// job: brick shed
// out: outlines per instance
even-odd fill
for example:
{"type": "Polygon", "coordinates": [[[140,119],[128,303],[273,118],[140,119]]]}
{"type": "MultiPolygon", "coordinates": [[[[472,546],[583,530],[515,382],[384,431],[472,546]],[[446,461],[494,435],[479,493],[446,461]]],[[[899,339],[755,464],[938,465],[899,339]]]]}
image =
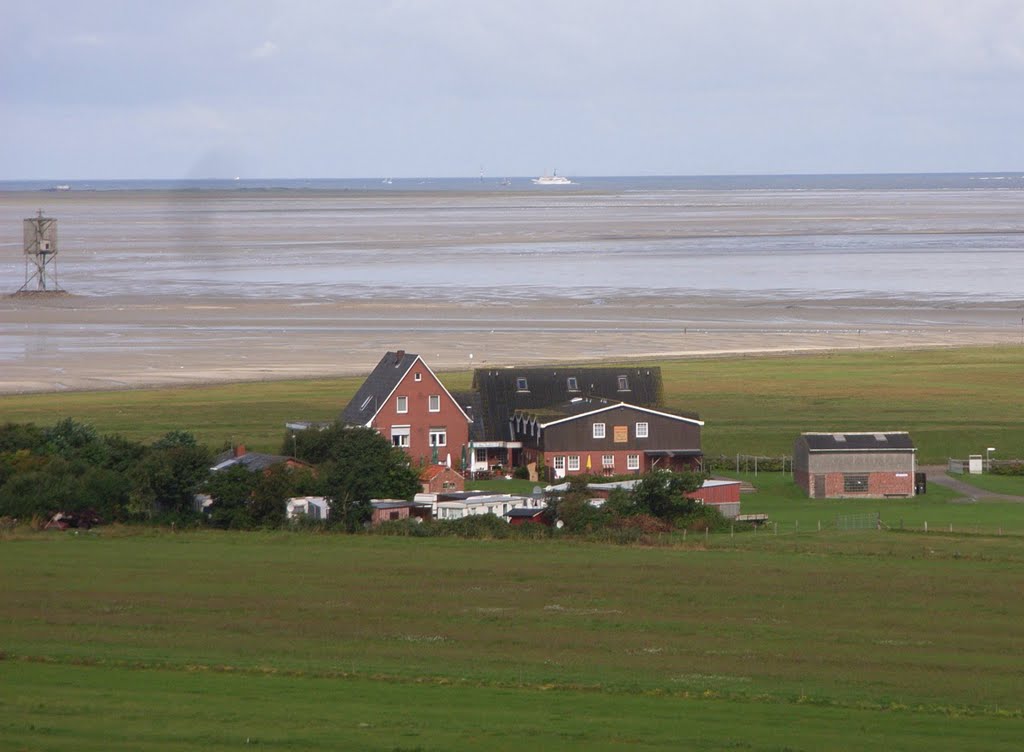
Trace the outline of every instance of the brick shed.
{"type": "Polygon", "coordinates": [[[867,498],[912,497],[915,493],[916,450],[908,432],[849,432],[845,433],[804,433],[795,441],[793,459],[795,481],[811,498],[867,498]]]}
{"type": "Polygon", "coordinates": [[[741,501],[740,496],[741,482],[736,480],[718,479],[705,480],[700,489],[685,495],[690,498],[701,501],[704,505],[714,507],[726,518],[735,518],[740,512],[741,501]]]}
{"type": "Polygon", "coordinates": [[[428,465],[420,472],[419,479],[422,493],[441,493],[465,490],[465,478],[455,470],[444,465],[428,465]]]}

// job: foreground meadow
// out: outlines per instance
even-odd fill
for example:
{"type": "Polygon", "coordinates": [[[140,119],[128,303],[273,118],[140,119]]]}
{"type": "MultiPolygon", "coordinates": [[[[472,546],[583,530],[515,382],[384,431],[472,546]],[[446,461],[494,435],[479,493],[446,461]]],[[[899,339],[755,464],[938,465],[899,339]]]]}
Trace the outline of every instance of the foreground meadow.
{"type": "MultiPolygon", "coordinates": [[[[1024,407],[1020,399],[1020,375],[1024,367],[1024,347],[980,347],[933,350],[861,351],[752,357],[646,361],[632,365],[661,366],[667,409],[698,412],[706,422],[702,442],[706,456],[746,454],[778,456],[791,454],[794,439],[803,431],[909,430],[919,449],[919,463],[945,463],[946,459],[984,452],[987,446],[997,446],[1000,458],[1024,457],[1024,407]]],[[[335,420],[364,378],[281,381],[128,391],[16,395],[0,396],[0,421],[33,422],[47,426],[66,416],[91,423],[102,433],[120,433],[130,439],[149,442],[172,430],[187,430],[212,447],[244,442],[251,450],[280,451],[287,420],[335,420]]],[[[449,390],[469,389],[470,372],[440,374],[449,390]]]]}
{"type": "Polygon", "coordinates": [[[1023,538],[884,532],[718,536],[662,548],[619,547],[565,540],[476,541],[277,533],[164,532],[109,529],[94,533],[19,533],[0,538],[0,686],[0,734],[7,749],[229,749],[252,743],[279,749],[607,749],[644,748],[759,749],[1017,749],[1024,726],[1020,689],[1024,663],[1016,635],[1024,613],[1018,582],[1024,559],[1023,538]]]}

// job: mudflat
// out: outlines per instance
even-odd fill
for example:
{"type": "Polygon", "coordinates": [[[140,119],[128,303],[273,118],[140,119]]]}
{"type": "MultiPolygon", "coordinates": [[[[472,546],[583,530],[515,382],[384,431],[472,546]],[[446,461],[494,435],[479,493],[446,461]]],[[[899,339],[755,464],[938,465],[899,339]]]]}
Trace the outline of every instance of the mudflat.
{"type": "Polygon", "coordinates": [[[1024,193],[989,191],[671,191],[653,194],[606,193],[573,195],[422,193],[379,195],[332,192],[71,192],[59,194],[5,193],[0,208],[0,278],[11,293],[23,283],[20,222],[40,208],[61,223],[60,283],[69,294],[0,297],[0,393],[115,388],[364,373],[390,348],[417,351],[438,369],[632,358],[859,348],[894,348],[1019,343],[1024,335],[1024,303],[1015,285],[1024,275],[1019,239],[1024,231],[1024,193]]]}

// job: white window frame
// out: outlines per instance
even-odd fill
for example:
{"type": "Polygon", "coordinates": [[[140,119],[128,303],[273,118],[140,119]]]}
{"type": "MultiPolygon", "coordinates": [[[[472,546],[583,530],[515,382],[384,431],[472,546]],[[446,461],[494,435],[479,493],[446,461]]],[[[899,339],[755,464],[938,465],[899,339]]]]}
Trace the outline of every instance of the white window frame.
{"type": "Polygon", "coordinates": [[[431,428],[429,432],[429,446],[434,447],[443,447],[447,446],[447,432],[446,428],[431,428]]]}
{"type": "Polygon", "coordinates": [[[565,470],[565,456],[560,455],[553,457],[553,466],[555,470],[565,470]]]}
{"type": "Polygon", "coordinates": [[[408,396],[396,396],[396,412],[400,414],[408,413],[408,396]]]}
{"type": "Polygon", "coordinates": [[[649,438],[649,422],[637,422],[635,426],[635,438],[649,438]]]}
{"type": "Polygon", "coordinates": [[[606,434],[606,424],[602,422],[599,423],[595,422],[592,427],[592,435],[594,439],[601,439],[605,438],[606,434]]]}
{"type": "Polygon", "coordinates": [[[392,445],[401,448],[408,448],[411,443],[411,426],[406,425],[404,426],[391,426],[391,437],[392,445]]]}
{"type": "Polygon", "coordinates": [[[441,399],[440,395],[428,395],[428,412],[440,412],[441,408],[441,399]]]}
{"type": "Polygon", "coordinates": [[[628,454],[627,457],[626,464],[627,470],[640,470],[640,454],[628,454]]]}
{"type": "Polygon", "coordinates": [[[614,455],[607,454],[602,456],[602,468],[607,469],[613,469],[615,465],[615,459],[614,455]]]}
{"type": "Polygon", "coordinates": [[[418,372],[417,371],[414,375],[414,381],[418,382],[422,381],[422,373],[418,372]]]}
{"type": "Polygon", "coordinates": [[[570,392],[577,392],[581,390],[579,390],[578,381],[577,377],[567,377],[567,390],[570,392]]]}
{"type": "Polygon", "coordinates": [[[580,456],[576,456],[570,455],[567,459],[567,471],[580,471],[580,456]]]}
{"type": "Polygon", "coordinates": [[[618,387],[618,391],[630,391],[629,383],[627,375],[620,375],[617,377],[618,387]]]}

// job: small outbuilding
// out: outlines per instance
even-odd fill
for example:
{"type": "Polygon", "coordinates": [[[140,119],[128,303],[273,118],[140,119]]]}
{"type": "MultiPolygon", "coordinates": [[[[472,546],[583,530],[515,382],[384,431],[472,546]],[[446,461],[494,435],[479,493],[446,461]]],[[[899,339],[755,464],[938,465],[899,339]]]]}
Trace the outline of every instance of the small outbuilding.
{"type": "Polygon", "coordinates": [[[388,521],[394,521],[407,519],[432,520],[431,504],[414,501],[410,501],[390,499],[375,499],[371,501],[372,512],[371,523],[375,525],[388,521]]]}
{"type": "Polygon", "coordinates": [[[512,526],[517,526],[530,523],[548,525],[550,524],[546,515],[546,509],[541,508],[517,507],[506,512],[505,515],[512,526]]]}
{"type": "Polygon", "coordinates": [[[418,476],[422,493],[438,493],[457,492],[465,490],[465,479],[460,473],[446,465],[437,464],[424,467],[418,476]]]}
{"type": "Polygon", "coordinates": [[[848,432],[844,433],[805,433],[800,435],[794,444],[793,463],[795,481],[811,498],[863,498],[912,497],[915,493],[916,451],[908,432],[848,432]]]}

